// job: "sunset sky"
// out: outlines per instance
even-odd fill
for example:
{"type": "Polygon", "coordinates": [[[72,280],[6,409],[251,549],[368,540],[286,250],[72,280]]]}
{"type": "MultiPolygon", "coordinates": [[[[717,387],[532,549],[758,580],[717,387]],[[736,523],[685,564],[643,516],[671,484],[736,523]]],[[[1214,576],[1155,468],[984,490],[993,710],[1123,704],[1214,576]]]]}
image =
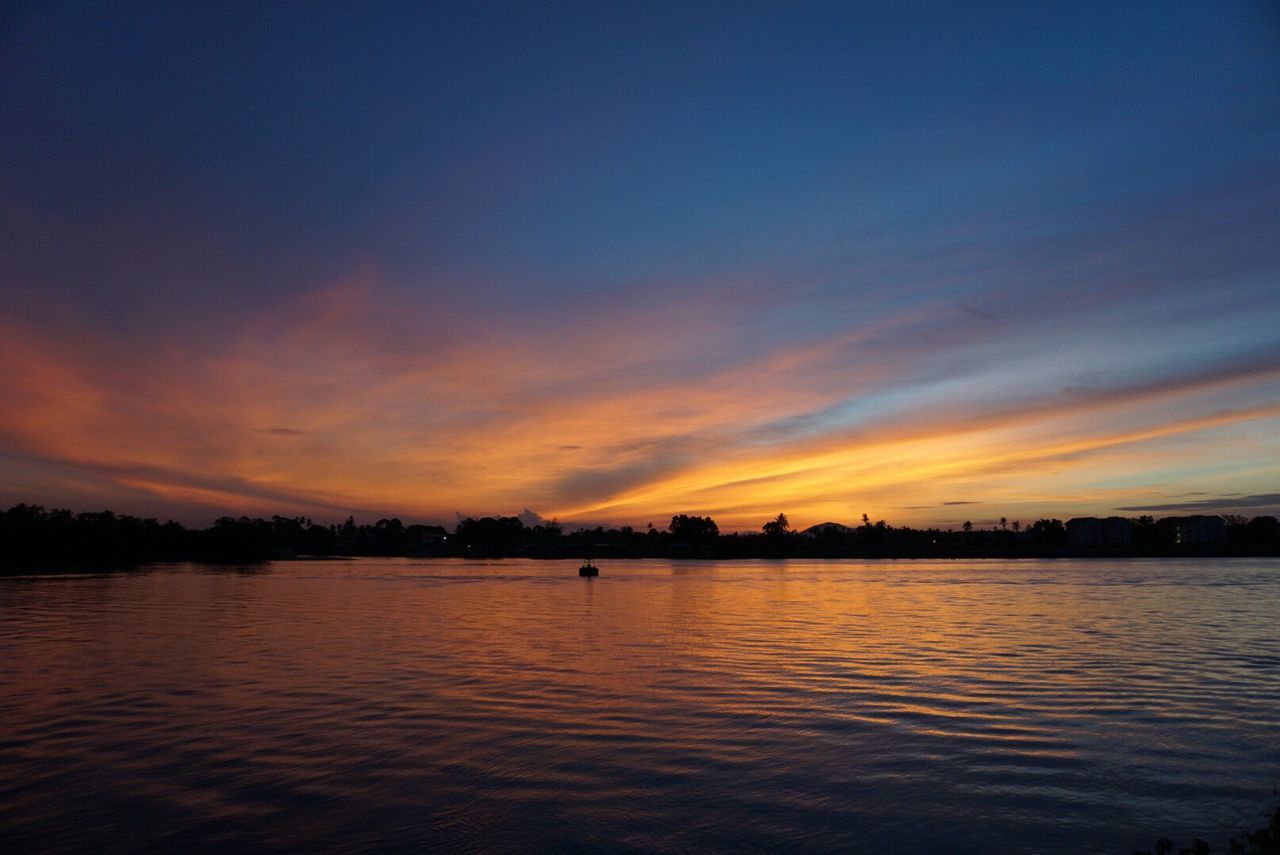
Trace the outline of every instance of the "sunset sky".
{"type": "Polygon", "coordinates": [[[664,526],[674,512],[712,514],[725,530],[753,528],[781,510],[800,526],[861,518],[947,527],[1053,516],[1280,512],[1280,14],[1273,3],[758,4],[754,3],[302,4],[14,3],[0,13],[0,501],[132,513],[204,524],[225,513],[454,523],[455,515],[534,513],[568,522],[664,526]]]}

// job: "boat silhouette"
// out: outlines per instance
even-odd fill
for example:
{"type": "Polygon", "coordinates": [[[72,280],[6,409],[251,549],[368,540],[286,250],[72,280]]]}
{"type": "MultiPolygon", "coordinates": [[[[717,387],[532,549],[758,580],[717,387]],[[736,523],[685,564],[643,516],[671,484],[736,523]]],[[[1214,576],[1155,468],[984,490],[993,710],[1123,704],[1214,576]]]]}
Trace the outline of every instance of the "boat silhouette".
{"type": "Polygon", "coordinates": [[[590,558],[584,560],[583,564],[579,567],[579,575],[583,577],[595,577],[599,575],[599,571],[598,569],[590,558]]]}

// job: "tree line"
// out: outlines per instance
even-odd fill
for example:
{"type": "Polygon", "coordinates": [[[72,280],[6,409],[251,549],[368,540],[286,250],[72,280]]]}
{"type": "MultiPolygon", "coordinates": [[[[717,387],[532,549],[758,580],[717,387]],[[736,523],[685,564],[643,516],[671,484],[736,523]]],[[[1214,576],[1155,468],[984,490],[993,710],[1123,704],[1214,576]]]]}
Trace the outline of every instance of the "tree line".
{"type": "Polygon", "coordinates": [[[1226,542],[1196,547],[1169,542],[1167,532],[1148,516],[1131,519],[1132,543],[1100,549],[1069,546],[1063,521],[1043,518],[1026,525],[1002,519],[999,527],[980,529],[966,521],[958,530],[896,526],[864,516],[859,526],[823,525],[798,533],[783,513],[763,522],[758,531],[723,534],[712,517],[677,513],[664,527],[581,528],[570,531],[554,520],[529,526],[516,517],[465,518],[450,531],[441,525],[405,524],[398,518],[382,518],[371,524],[357,524],[351,516],[340,524],[317,523],[307,517],[221,517],[205,530],[105,511],[84,513],[20,504],[0,513],[0,563],[31,566],[72,562],[125,563],[148,561],[250,561],[321,556],[388,556],[594,558],[735,558],[1044,557],[1080,555],[1280,554],[1280,528],[1275,517],[1227,517],[1226,542]]]}

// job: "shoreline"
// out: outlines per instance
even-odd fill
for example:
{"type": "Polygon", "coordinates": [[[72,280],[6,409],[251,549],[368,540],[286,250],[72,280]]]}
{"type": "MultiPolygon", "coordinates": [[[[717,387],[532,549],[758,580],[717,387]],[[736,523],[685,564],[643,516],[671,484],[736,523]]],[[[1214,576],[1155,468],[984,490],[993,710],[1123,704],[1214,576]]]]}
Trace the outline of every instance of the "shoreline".
{"type": "MultiPolygon", "coordinates": [[[[88,568],[84,560],[35,564],[0,564],[0,578],[16,578],[50,576],[76,576],[89,577],[130,573],[149,568],[189,564],[229,571],[262,569],[277,563],[313,563],[356,562],[369,559],[424,561],[454,561],[463,563],[501,561],[576,562],[583,559],[575,556],[503,555],[464,556],[452,555],[367,555],[305,556],[209,560],[194,558],[139,560],[132,562],[109,562],[103,566],[88,568]]],[[[595,559],[610,564],[659,561],[710,564],[723,562],[818,563],[944,562],[1103,561],[1180,561],[1280,559],[1280,553],[1140,554],[972,555],[947,555],[809,556],[801,555],[779,556],[602,556],[595,559]]]]}

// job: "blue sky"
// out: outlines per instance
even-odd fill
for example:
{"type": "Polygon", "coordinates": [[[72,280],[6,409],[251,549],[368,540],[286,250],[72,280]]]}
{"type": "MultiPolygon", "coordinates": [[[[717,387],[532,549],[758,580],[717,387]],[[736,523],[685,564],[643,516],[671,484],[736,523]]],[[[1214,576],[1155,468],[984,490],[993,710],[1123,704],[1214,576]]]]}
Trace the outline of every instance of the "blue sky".
{"type": "Polygon", "coordinates": [[[16,416],[0,433],[0,499],[117,507],[199,519],[223,509],[391,512],[429,518],[520,509],[610,521],[698,510],[743,526],[768,510],[947,523],[945,500],[988,502],[990,515],[1104,512],[1119,506],[1175,503],[1194,493],[1275,494],[1280,303],[1280,14],[1268,3],[1152,4],[577,4],[291,5],[15,4],[0,17],[0,241],[1,315],[12,372],[0,388],[16,416]],[[966,428],[993,413],[1038,457],[998,471],[995,438],[966,428]],[[1065,452],[1061,439],[1092,436],[1101,419],[1123,443],[1065,452]],[[1090,417],[1069,417],[1080,397],[1129,402],[1090,417]],[[932,445],[884,448],[918,428],[932,445]],[[879,454],[902,474],[897,482],[865,463],[879,454]],[[960,477],[945,466],[946,453],[974,464],[960,477]]]}

